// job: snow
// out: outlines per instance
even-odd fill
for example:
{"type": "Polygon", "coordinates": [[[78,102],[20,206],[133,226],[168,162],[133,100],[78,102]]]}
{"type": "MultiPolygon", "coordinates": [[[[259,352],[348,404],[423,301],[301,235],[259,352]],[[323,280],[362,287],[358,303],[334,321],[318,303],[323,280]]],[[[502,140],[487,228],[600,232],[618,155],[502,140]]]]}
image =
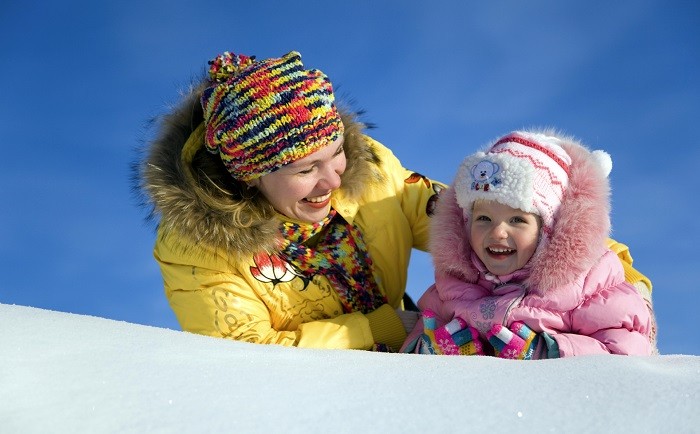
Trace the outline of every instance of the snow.
{"type": "Polygon", "coordinates": [[[647,357],[591,356],[539,361],[509,361],[488,357],[462,357],[385,354],[348,350],[316,350],[249,344],[94,317],[12,305],[0,305],[0,433],[80,432],[85,433],[143,432],[151,433],[256,432],[488,432],[698,432],[700,428],[700,356],[666,355],[647,357]]]}

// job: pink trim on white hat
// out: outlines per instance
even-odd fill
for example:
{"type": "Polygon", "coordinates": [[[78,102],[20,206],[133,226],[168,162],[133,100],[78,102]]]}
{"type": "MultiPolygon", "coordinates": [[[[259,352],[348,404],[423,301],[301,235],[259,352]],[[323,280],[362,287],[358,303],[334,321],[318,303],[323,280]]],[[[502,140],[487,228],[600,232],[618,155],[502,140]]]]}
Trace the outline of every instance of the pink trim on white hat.
{"type": "Polygon", "coordinates": [[[513,134],[506,136],[496,142],[492,147],[493,148],[501,144],[511,142],[515,142],[527,147],[535,149],[547,155],[553,160],[566,172],[567,176],[570,175],[569,169],[569,165],[561,159],[554,153],[549,149],[534,142],[518,136],[513,134]]]}

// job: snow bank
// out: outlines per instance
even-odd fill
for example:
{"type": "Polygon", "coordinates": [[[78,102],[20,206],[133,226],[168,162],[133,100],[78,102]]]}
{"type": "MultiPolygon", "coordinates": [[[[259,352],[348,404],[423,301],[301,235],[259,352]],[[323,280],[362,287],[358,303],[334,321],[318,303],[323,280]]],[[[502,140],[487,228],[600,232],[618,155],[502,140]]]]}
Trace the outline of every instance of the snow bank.
{"type": "Polygon", "coordinates": [[[527,362],[501,360],[488,357],[444,357],[374,353],[346,350],[313,350],[249,344],[104,319],[17,306],[0,304],[0,433],[82,432],[87,433],[114,432],[399,432],[495,431],[546,432],[695,432],[700,428],[700,357],[681,355],[646,357],[597,356],[527,362]]]}

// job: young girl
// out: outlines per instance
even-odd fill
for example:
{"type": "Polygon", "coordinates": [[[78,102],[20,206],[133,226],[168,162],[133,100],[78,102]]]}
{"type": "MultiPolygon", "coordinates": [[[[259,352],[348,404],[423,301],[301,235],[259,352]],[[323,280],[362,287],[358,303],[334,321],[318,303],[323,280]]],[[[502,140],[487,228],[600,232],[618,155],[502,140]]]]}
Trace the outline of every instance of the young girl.
{"type": "Polygon", "coordinates": [[[498,140],[485,152],[479,152],[466,158],[459,169],[453,187],[442,193],[433,218],[430,245],[436,271],[436,281],[417,302],[424,315],[405,342],[402,351],[430,354],[486,354],[515,359],[539,359],[603,353],[645,355],[651,354],[651,317],[645,301],[635,288],[627,282],[619,258],[605,246],[610,229],[610,189],[607,177],[612,167],[610,156],[602,151],[591,152],[571,138],[549,131],[524,131],[512,133],[498,140]]]}

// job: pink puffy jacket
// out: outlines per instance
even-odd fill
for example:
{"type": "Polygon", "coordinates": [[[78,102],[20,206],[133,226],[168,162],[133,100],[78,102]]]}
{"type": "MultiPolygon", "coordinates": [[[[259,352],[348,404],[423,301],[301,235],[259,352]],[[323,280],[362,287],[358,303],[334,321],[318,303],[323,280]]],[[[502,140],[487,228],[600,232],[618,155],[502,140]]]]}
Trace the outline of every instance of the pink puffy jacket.
{"type": "MultiPolygon", "coordinates": [[[[455,317],[461,317],[478,330],[482,339],[494,323],[509,326],[513,321],[521,321],[536,332],[547,332],[558,344],[561,357],[605,353],[635,355],[651,355],[651,315],[644,300],[634,287],[626,282],[622,266],[617,256],[605,247],[610,228],[609,181],[601,175],[589,151],[572,139],[566,138],[566,150],[572,159],[569,185],[555,220],[551,236],[538,250],[524,269],[495,281],[486,279],[486,270],[470,246],[462,210],[457,205],[453,187],[440,196],[432,222],[430,247],[436,271],[436,281],[417,302],[421,310],[431,309],[435,312],[439,327],[455,317]]],[[[420,320],[403,345],[414,341],[423,332],[420,320]]]]}

